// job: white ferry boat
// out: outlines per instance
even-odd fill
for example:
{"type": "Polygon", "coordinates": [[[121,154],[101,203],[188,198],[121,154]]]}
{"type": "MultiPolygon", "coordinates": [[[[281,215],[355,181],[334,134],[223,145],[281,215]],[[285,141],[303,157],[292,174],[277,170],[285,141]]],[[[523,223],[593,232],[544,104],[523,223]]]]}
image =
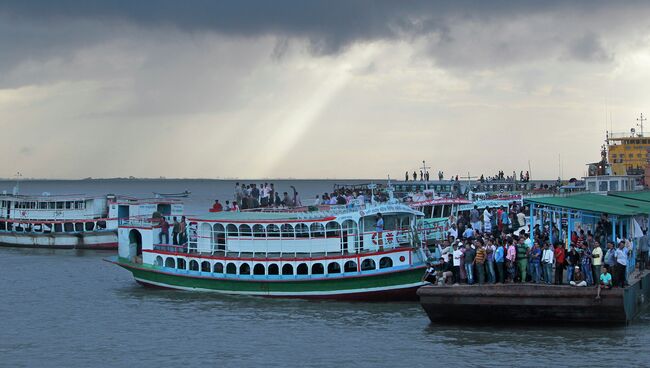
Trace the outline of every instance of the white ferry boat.
{"type": "Polygon", "coordinates": [[[183,205],[176,200],[164,199],[137,199],[128,197],[73,195],[13,195],[2,194],[0,198],[0,246],[34,248],[69,249],[117,249],[117,228],[120,220],[135,216],[146,216],[151,217],[154,212],[158,212],[162,215],[171,217],[182,215],[183,205]]]}
{"type": "Polygon", "coordinates": [[[187,220],[187,242],[181,245],[159,244],[161,227],[155,221],[131,219],[123,221],[119,228],[119,255],[110,260],[131,272],[137,282],[145,286],[221,293],[281,297],[379,300],[416,299],[416,289],[426,283],[422,281],[425,268],[425,254],[415,228],[417,220],[423,216],[422,213],[392,199],[391,203],[374,203],[357,206],[333,206],[314,211],[252,212],[220,212],[187,220]],[[382,215],[384,226],[382,231],[376,230],[378,213],[382,215]]]}

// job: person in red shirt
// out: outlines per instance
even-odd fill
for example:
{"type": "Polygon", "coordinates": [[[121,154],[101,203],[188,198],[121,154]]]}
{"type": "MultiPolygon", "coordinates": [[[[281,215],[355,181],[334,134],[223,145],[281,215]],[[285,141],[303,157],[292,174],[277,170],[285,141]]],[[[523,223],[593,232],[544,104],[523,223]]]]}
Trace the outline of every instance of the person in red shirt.
{"type": "Polygon", "coordinates": [[[554,254],[555,262],[555,281],[554,279],[556,285],[562,285],[563,281],[563,272],[565,264],[565,251],[564,244],[561,242],[555,244],[554,254]]]}
{"type": "Polygon", "coordinates": [[[215,203],[214,203],[210,212],[219,212],[223,211],[223,207],[221,203],[219,203],[219,200],[215,200],[215,203]]]}

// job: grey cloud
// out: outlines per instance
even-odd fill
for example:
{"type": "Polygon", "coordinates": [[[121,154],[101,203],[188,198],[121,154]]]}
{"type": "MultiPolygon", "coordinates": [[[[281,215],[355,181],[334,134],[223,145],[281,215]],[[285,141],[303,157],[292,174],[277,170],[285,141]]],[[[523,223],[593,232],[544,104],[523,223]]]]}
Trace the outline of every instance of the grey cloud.
{"type": "MultiPolygon", "coordinates": [[[[276,37],[276,46],[267,52],[272,60],[280,60],[290,51],[293,40],[306,40],[313,55],[329,55],[339,53],[355,43],[379,40],[425,41],[425,55],[441,67],[458,70],[495,68],[542,59],[569,59],[581,62],[611,62],[615,56],[615,50],[608,51],[606,46],[612,35],[631,37],[644,31],[641,25],[628,20],[650,15],[650,4],[641,1],[610,2],[601,0],[583,1],[462,1],[387,1],[310,1],[296,0],[274,1],[225,1],[197,0],[182,2],[171,0],[110,1],[90,0],[31,1],[27,0],[3,0],[0,4],[0,86],[19,86],[25,83],[24,74],[16,75],[10,71],[26,61],[47,62],[54,59],[63,64],[69,62],[75,50],[118,39],[137,38],[148,32],[161,34],[159,43],[166,43],[165,37],[176,32],[192,35],[215,34],[227,37],[259,38],[265,36],[276,37]]],[[[32,80],[47,80],[44,76],[32,75],[32,80]]]]}

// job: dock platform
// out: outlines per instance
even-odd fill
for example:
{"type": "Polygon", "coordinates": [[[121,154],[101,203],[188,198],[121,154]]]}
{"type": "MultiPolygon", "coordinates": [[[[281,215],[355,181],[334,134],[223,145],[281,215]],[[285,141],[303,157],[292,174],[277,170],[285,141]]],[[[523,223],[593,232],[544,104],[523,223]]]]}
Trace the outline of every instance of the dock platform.
{"type": "Polygon", "coordinates": [[[650,301],[650,272],[646,271],[642,274],[636,271],[631,276],[630,285],[624,288],[602,289],[598,300],[596,287],[575,287],[567,285],[519,284],[451,285],[447,286],[429,285],[421,287],[417,292],[422,306],[433,323],[461,322],[510,322],[534,324],[550,323],[561,324],[569,323],[628,324],[640,314],[650,301]]]}

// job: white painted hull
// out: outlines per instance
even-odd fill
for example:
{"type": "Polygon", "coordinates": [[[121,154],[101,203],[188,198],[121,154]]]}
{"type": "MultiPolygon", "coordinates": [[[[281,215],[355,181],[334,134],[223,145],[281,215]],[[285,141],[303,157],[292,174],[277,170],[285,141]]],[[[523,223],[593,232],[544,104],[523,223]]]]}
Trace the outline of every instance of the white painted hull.
{"type": "Polygon", "coordinates": [[[32,233],[0,232],[0,246],[10,247],[25,248],[60,249],[92,249],[103,250],[108,249],[110,250],[117,249],[117,235],[116,231],[103,231],[99,232],[37,234],[32,233]]]}

